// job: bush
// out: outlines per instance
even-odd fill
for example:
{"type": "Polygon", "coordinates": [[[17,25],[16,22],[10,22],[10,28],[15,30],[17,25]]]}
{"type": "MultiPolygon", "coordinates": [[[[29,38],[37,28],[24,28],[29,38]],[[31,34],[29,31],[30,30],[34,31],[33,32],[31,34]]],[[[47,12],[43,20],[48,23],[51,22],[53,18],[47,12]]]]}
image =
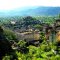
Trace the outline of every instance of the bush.
{"type": "Polygon", "coordinates": [[[2,60],[10,60],[10,56],[4,56],[2,60]]]}
{"type": "Polygon", "coordinates": [[[8,29],[6,30],[5,28],[4,33],[4,34],[7,40],[12,40],[17,41],[17,37],[15,33],[12,31],[8,29]]]}

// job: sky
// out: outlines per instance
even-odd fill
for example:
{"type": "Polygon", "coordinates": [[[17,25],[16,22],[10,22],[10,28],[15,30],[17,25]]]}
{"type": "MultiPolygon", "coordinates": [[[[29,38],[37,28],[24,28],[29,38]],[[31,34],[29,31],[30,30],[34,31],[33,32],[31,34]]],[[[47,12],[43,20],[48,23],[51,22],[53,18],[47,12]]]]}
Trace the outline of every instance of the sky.
{"type": "Polygon", "coordinates": [[[0,0],[0,10],[13,10],[13,9],[25,7],[30,6],[60,6],[60,0],[0,0]]]}

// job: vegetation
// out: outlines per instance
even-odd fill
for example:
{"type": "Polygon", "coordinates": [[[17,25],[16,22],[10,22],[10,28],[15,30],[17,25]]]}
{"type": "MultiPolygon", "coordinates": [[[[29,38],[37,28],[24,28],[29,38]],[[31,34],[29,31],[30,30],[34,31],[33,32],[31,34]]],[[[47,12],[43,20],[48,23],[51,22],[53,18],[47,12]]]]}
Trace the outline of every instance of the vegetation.
{"type": "MultiPolygon", "coordinates": [[[[6,18],[2,18],[5,20],[2,21],[1,19],[0,26],[1,24],[0,29],[0,60],[60,60],[60,48],[58,44],[60,44],[60,42],[56,42],[55,40],[55,42],[47,41],[46,37],[44,36],[46,35],[45,31],[43,31],[44,26],[47,25],[49,26],[54,23],[55,19],[54,21],[54,17],[34,17],[28,16],[26,17],[18,17],[17,19],[17,17],[12,20],[11,19],[12,17],[5,21],[6,18]],[[35,42],[32,41],[27,41],[26,39],[22,40],[19,40],[18,37],[20,37],[20,34],[17,38],[17,34],[15,33],[20,33],[20,29],[21,30],[22,30],[25,29],[25,31],[21,32],[21,33],[26,32],[27,32],[28,29],[32,29],[33,31],[30,32],[35,32],[36,29],[40,31],[37,31],[36,30],[36,34],[38,32],[40,35],[40,37],[38,41],[38,45],[34,45],[35,42]],[[10,22],[13,21],[17,23],[13,24],[10,22]],[[32,44],[30,43],[32,42],[32,44]],[[17,20],[14,20],[15,19],[17,20]]],[[[34,41],[36,41],[35,39],[34,41]]]]}
{"type": "MultiPolygon", "coordinates": [[[[17,50],[15,51],[17,56],[16,55],[17,59],[18,60],[49,60],[47,59],[52,60],[59,60],[60,58],[60,54],[57,54],[56,52],[56,48],[57,46],[51,44],[53,43],[49,43],[49,45],[45,42],[42,43],[37,47],[31,45],[27,47],[25,47],[29,49],[28,53],[23,53],[19,50],[20,51],[17,50]]],[[[3,60],[9,59],[10,60],[12,58],[11,55],[7,55],[3,57],[3,60]]],[[[18,42],[18,44],[19,44],[19,43],[18,42]]],[[[23,43],[22,42],[22,44],[23,44],[23,43]]],[[[24,44],[24,46],[25,46],[25,45],[24,44]]]]}
{"type": "Polygon", "coordinates": [[[21,28],[23,26],[27,26],[28,25],[32,26],[36,24],[40,24],[45,23],[50,24],[54,23],[55,19],[55,18],[59,18],[57,17],[47,17],[39,16],[35,17],[37,16],[33,17],[29,16],[25,17],[14,16],[16,17],[6,17],[4,18],[0,17],[0,25],[2,25],[6,27],[12,28],[21,28]],[[15,25],[11,25],[11,23],[10,25],[11,21],[16,21],[16,24],[15,25]],[[11,26],[12,26],[13,27],[11,27],[11,26]]]}
{"type": "Polygon", "coordinates": [[[18,41],[16,34],[12,31],[8,29],[4,29],[4,34],[7,40],[11,40],[18,41]]]}

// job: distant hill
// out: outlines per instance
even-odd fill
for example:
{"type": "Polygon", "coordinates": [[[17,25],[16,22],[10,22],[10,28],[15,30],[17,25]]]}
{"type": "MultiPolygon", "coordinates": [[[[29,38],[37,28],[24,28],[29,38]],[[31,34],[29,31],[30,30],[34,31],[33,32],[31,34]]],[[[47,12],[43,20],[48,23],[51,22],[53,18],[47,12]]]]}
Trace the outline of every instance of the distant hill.
{"type": "Polygon", "coordinates": [[[8,11],[4,11],[0,12],[0,16],[31,16],[29,15],[34,16],[54,16],[60,14],[60,7],[33,7],[27,8],[28,7],[21,9],[19,8],[14,10],[8,11]]]}

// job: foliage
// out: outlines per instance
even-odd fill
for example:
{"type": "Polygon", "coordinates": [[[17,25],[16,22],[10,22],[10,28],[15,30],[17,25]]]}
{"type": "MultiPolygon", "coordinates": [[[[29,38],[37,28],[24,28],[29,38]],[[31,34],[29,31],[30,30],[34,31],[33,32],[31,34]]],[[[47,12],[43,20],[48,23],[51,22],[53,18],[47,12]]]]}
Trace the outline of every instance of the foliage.
{"type": "Polygon", "coordinates": [[[42,30],[42,26],[38,24],[37,24],[33,26],[35,27],[34,28],[41,30],[42,30]]]}
{"type": "Polygon", "coordinates": [[[44,32],[41,32],[40,35],[40,42],[46,41],[46,38],[44,32]]]}
{"type": "Polygon", "coordinates": [[[4,34],[4,31],[2,27],[0,27],[0,58],[2,58],[2,56],[6,55],[4,54],[11,52],[9,51],[13,51],[12,50],[10,43],[6,38],[4,34]]]}
{"type": "Polygon", "coordinates": [[[12,31],[8,29],[5,29],[4,32],[4,34],[7,40],[12,40],[17,41],[17,37],[15,33],[12,31]]]}
{"type": "Polygon", "coordinates": [[[22,40],[21,39],[18,43],[18,46],[22,48],[23,47],[27,47],[25,46],[26,42],[22,40]]]}
{"type": "Polygon", "coordinates": [[[2,60],[10,60],[10,56],[4,56],[2,60]]]}
{"type": "Polygon", "coordinates": [[[60,55],[58,53],[57,55],[51,50],[53,49],[54,51],[53,47],[52,49],[51,46],[47,44],[42,43],[39,47],[36,47],[31,45],[27,48],[29,48],[29,52],[26,54],[21,53],[17,51],[16,50],[17,57],[18,55],[18,60],[59,60],[60,56],[59,58],[60,55]],[[47,48],[47,52],[46,50],[47,48]]]}
{"type": "Polygon", "coordinates": [[[53,19],[58,17],[52,17],[52,16],[36,16],[34,17],[34,16],[26,16],[26,17],[14,16],[14,17],[5,17],[4,19],[3,17],[0,17],[0,25],[2,25],[9,28],[10,29],[14,30],[14,29],[17,29],[17,28],[20,29],[21,27],[27,27],[30,26],[33,27],[38,24],[38,25],[42,25],[43,23],[46,23],[51,25],[52,23],[54,23],[55,19],[53,19]],[[16,23],[14,25],[11,24],[11,21],[15,21],[16,23]],[[11,27],[12,26],[12,27],[11,27]]]}
{"type": "MultiPolygon", "coordinates": [[[[48,45],[46,41],[43,41],[38,47],[30,45],[27,47],[25,46],[26,42],[21,40],[22,41],[20,41],[17,43],[20,48],[24,47],[23,48],[25,47],[29,49],[29,52],[27,53],[21,53],[20,49],[19,51],[17,50],[15,51],[17,56],[16,55],[17,59],[18,60],[59,60],[60,59],[60,55],[57,53],[56,53],[55,49],[56,51],[57,46],[55,46],[54,42],[53,45],[50,41],[48,45]]],[[[8,59],[12,59],[11,58],[10,56],[6,56],[2,58],[6,60],[8,59]]],[[[14,54],[14,53],[13,52],[13,54],[14,54]]]]}

